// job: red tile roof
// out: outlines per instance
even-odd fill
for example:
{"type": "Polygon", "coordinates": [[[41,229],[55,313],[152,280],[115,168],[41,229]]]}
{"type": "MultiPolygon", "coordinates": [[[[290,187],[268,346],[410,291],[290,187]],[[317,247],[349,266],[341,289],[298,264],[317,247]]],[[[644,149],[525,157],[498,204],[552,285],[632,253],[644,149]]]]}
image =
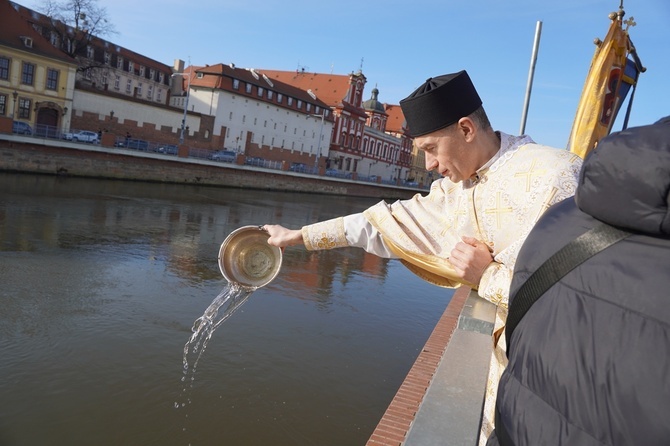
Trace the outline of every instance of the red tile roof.
{"type": "Polygon", "coordinates": [[[388,117],[386,126],[386,130],[390,132],[403,133],[406,125],[404,115],[400,106],[398,105],[384,104],[388,117]]]}
{"type": "MultiPolygon", "coordinates": [[[[172,73],[172,68],[167,65],[103,39],[96,36],[91,36],[90,43],[93,47],[99,48],[111,54],[117,54],[125,60],[129,60],[136,64],[161,72],[168,76],[172,73]]],[[[41,13],[16,3],[5,0],[0,0],[0,3],[7,3],[13,5],[14,12],[19,14],[22,19],[21,22],[26,24],[35,34],[40,35],[30,24],[34,24],[47,30],[52,29],[51,19],[47,16],[41,13]]],[[[52,47],[54,51],[67,58],[70,58],[65,52],[55,47],[44,37],[39,36],[44,40],[52,47]]],[[[3,18],[4,14],[0,13],[3,18]]]]}
{"type": "Polygon", "coordinates": [[[30,25],[15,8],[11,2],[7,0],[0,0],[0,17],[2,17],[2,24],[0,27],[0,45],[6,46],[30,53],[55,59],[68,63],[76,64],[75,60],[56,48],[30,25]],[[32,47],[27,47],[21,37],[25,36],[32,39],[32,47]]]}
{"type": "MultiPolygon", "coordinates": [[[[323,109],[329,109],[330,105],[321,98],[317,96],[316,100],[305,90],[277,79],[272,79],[268,71],[240,68],[225,64],[216,64],[216,65],[200,67],[195,66],[191,66],[183,70],[187,73],[195,72],[204,74],[200,79],[196,75],[191,78],[191,86],[233,91],[231,86],[232,79],[236,79],[243,83],[247,83],[264,88],[307,103],[310,103],[323,109]]],[[[241,87],[236,93],[246,95],[245,89],[241,87]]],[[[184,88],[189,79],[184,79],[184,88]]],[[[326,120],[332,120],[332,113],[326,120]]],[[[286,108],[286,104],[282,104],[282,107],[286,108]]]]}
{"type": "Polygon", "coordinates": [[[311,89],[318,98],[326,103],[331,107],[340,107],[344,104],[342,102],[348,92],[350,81],[350,75],[344,75],[311,73],[303,71],[294,71],[262,70],[269,78],[276,79],[306,91],[311,89]]]}

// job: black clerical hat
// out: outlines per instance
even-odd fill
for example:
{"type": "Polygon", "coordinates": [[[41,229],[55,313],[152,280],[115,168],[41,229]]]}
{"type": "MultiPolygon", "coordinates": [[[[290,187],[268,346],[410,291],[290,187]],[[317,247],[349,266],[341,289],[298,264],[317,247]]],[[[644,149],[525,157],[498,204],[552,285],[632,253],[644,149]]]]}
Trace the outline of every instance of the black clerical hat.
{"type": "Polygon", "coordinates": [[[456,122],[461,118],[469,115],[480,107],[482,102],[466,71],[464,70],[457,73],[447,74],[431,78],[406,98],[400,101],[402,110],[412,137],[422,136],[450,125],[456,122]]]}

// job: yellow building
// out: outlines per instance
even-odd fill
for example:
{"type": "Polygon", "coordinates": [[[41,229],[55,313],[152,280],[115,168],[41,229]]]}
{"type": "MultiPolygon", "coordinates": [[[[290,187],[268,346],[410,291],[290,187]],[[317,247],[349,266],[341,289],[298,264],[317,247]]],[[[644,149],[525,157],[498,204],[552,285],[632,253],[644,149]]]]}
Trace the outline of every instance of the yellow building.
{"type": "Polygon", "coordinates": [[[14,8],[12,3],[7,0],[0,0],[0,15],[3,23],[0,27],[0,116],[29,124],[37,135],[58,136],[63,129],[69,128],[72,104],[77,66],[76,61],[55,47],[32,28],[14,8]]]}

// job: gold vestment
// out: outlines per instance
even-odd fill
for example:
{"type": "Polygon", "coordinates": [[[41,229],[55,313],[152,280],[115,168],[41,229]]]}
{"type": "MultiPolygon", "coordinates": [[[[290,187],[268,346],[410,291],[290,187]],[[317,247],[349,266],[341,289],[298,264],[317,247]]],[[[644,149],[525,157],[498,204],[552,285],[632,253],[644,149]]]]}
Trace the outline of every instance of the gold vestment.
{"type": "MultiPolygon", "coordinates": [[[[537,220],[551,205],[574,195],[582,160],[579,156],[568,151],[535,144],[528,137],[514,137],[501,133],[501,150],[469,180],[455,184],[446,178],[435,181],[426,196],[418,194],[409,200],[402,200],[389,204],[383,201],[365,210],[363,214],[368,223],[381,234],[383,245],[412,271],[425,280],[440,286],[457,287],[463,284],[455,275],[448,259],[455,244],[464,236],[471,236],[483,242],[489,247],[494,260],[486,269],[479,284],[464,284],[478,290],[479,295],[497,306],[494,333],[499,333],[504,326],[507,314],[509,291],[514,264],[521,245],[537,220]]],[[[303,240],[308,250],[351,246],[347,240],[346,227],[343,218],[339,218],[302,227],[303,240]]],[[[506,363],[504,336],[493,350],[488,379],[480,444],[484,444],[493,427],[493,412],[498,381],[506,363]]]]}

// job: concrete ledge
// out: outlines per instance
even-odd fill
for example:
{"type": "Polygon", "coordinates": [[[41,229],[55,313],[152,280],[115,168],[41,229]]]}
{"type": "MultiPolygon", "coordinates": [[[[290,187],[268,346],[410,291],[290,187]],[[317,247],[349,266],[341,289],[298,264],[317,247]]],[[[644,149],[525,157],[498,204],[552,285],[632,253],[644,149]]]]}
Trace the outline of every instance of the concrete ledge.
{"type": "Polygon", "coordinates": [[[454,333],[443,356],[403,445],[407,446],[476,445],[479,435],[487,377],[492,348],[492,336],[495,314],[495,306],[472,292],[467,299],[459,318],[458,328],[454,333]]]}
{"type": "Polygon", "coordinates": [[[481,420],[488,369],[492,346],[492,335],[496,307],[462,286],[456,292],[425,346],[368,442],[365,446],[404,446],[473,445],[477,443],[481,420]]]}

